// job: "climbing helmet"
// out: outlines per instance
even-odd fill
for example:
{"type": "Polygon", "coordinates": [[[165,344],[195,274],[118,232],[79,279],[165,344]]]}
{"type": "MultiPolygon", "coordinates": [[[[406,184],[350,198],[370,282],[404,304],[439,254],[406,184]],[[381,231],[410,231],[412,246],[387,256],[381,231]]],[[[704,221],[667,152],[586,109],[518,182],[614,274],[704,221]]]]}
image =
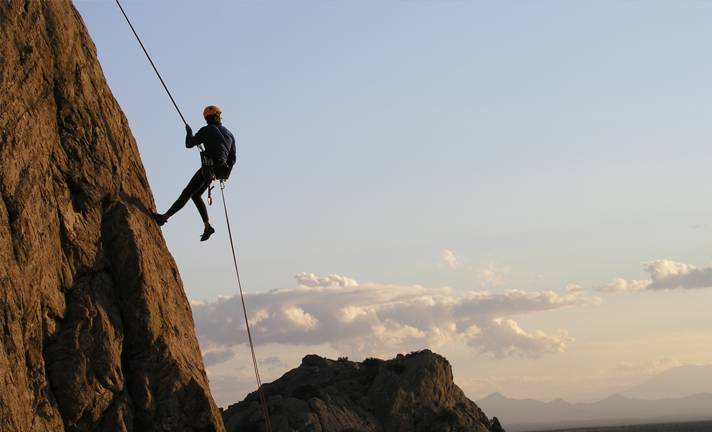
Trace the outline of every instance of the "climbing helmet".
{"type": "Polygon", "coordinates": [[[218,107],[214,106],[209,106],[204,109],[203,115],[205,119],[207,116],[216,114],[219,116],[221,115],[221,111],[218,107]]]}

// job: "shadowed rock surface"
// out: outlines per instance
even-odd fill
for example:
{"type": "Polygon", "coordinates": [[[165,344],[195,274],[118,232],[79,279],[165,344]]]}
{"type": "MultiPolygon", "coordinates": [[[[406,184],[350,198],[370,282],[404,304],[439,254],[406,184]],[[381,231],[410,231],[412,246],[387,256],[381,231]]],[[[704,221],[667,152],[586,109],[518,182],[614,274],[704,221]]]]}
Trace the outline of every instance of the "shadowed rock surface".
{"type": "Polygon", "coordinates": [[[190,307],[184,293],[178,270],[151,215],[154,203],[137,148],[126,119],[107,86],[92,43],[80,16],[69,1],[0,1],[0,431],[223,431],[219,412],[212,399],[194,331],[190,307]]]}
{"type": "MultiPolygon", "coordinates": [[[[324,432],[432,432],[491,431],[490,422],[481,410],[454,384],[451,367],[446,359],[427,350],[404,355],[399,355],[393,360],[366,359],[361,364],[343,359],[335,361],[313,355],[306,356],[299,367],[290,371],[274,382],[263,385],[273,432],[309,431],[324,432]]],[[[223,418],[228,432],[265,431],[265,426],[258,393],[254,391],[244,400],[223,411],[223,418]]]]}

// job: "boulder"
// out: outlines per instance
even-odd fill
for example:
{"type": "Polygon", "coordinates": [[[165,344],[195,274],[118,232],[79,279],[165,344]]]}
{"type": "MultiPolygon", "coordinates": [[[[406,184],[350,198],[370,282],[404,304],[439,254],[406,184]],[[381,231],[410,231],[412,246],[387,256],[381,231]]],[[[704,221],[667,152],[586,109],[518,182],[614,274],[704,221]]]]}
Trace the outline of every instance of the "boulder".
{"type": "MultiPolygon", "coordinates": [[[[427,350],[401,355],[387,361],[371,358],[359,363],[343,358],[331,360],[314,355],[305,356],[299,367],[288,372],[276,381],[262,386],[273,432],[444,432],[491,431],[490,422],[481,410],[454,384],[451,366],[445,358],[427,350]]],[[[259,393],[253,392],[244,400],[229,407],[222,414],[228,432],[266,431],[259,393]]]]}

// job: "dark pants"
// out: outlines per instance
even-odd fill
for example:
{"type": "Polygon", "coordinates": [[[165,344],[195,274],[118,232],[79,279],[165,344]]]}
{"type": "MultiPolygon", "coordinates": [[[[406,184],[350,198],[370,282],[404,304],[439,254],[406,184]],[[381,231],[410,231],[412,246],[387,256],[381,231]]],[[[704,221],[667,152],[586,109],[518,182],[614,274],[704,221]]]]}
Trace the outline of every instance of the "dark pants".
{"type": "Polygon", "coordinates": [[[197,171],[179,197],[166,213],[167,215],[172,216],[184,207],[188,200],[192,199],[196,206],[204,223],[209,220],[207,208],[202,198],[202,195],[206,190],[211,182],[203,176],[202,168],[197,171]]]}

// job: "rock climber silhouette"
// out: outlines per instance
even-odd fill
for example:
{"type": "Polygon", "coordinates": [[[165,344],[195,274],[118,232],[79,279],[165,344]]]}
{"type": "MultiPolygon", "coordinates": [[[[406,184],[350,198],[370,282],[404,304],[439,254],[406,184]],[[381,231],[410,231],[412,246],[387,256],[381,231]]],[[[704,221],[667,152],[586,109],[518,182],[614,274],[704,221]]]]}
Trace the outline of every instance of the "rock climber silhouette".
{"type": "Polygon", "coordinates": [[[222,125],[222,111],[217,106],[207,106],[202,114],[208,125],[203,127],[194,135],[190,126],[186,124],[186,137],[185,144],[186,148],[192,148],[201,144],[205,145],[205,150],[201,152],[201,168],[196,172],[178,198],[165,214],[155,213],[155,219],[159,226],[163,226],[168,220],[172,216],[185,206],[188,200],[192,199],[196,206],[204,223],[204,230],[199,241],[207,241],[216,230],[210,224],[207,208],[202,198],[202,194],[208,189],[212,180],[217,179],[222,181],[227,180],[236,160],[236,150],[234,137],[230,131],[222,125]]]}

